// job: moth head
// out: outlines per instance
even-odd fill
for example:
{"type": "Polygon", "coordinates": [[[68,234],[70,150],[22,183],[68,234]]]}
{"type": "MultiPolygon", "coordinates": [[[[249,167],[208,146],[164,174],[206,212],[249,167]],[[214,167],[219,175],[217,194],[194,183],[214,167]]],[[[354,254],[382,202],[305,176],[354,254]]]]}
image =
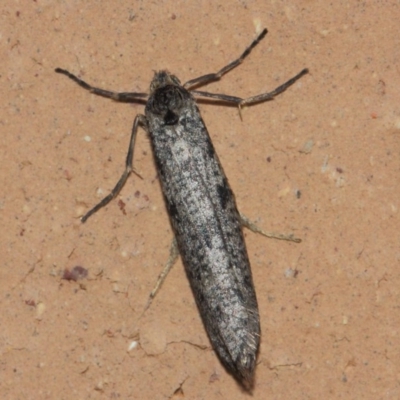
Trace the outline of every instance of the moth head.
{"type": "Polygon", "coordinates": [[[150,93],[154,93],[153,92],[161,87],[168,85],[172,85],[181,86],[181,82],[180,81],[175,75],[171,74],[166,70],[161,70],[163,71],[159,71],[155,72],[153,79],[150,85],[150,93]]]}
{"type": "Polygon", "coordinates": [[[146,106],[146,110],[155,114],[161,116],[165,125],[174,125],[178,123],[182,108],[185,104],[185,100],[188,95],[187,91],[182,87],[178,78],[167,71],[156,72],[150,86],[150,97],[146,106]]]}

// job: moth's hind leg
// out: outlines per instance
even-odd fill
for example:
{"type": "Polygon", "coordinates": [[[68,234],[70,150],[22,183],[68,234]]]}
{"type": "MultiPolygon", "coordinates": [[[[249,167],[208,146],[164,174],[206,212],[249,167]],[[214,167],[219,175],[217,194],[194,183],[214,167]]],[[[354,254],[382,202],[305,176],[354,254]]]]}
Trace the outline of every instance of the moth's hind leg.
{"type": "Polygon", "coordinates": [[[149,299],[145,308],[146,311],[149,306],[150,306],[152,301],[166,278],[168,274],[178,259],[179,253],[177,242],[175,236],[171,244],[169,257],[166,264],[165,265],[163,270],[159,276],[155,286],[150,294],[149,299]]]}
{"type": "Polygon", "coordinates": [[[245,216],[241,214],[240,213],[240,218],[242,226],[244,226],[252,231],[256,233],[258,233],[266,237],[281,240],[291,241],[296,243],[300,243],[302,239],[294,237],[294,234],[283,234],[265,231],[258,227],[255,223],[250,220],[245,216]]]}

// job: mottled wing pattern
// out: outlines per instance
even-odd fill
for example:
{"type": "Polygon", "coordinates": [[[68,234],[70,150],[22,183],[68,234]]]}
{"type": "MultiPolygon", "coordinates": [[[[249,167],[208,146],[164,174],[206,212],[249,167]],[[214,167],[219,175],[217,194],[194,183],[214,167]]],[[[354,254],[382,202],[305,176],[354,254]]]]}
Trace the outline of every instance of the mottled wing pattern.
{"type": "Polygon", "coordinates": [[[178,116],[175,124],[165,125],[165,119],[152,115],[149,119],[149,129],[160,179],[171,222],[176,236],[180,253],[204,323],[214,347],[224,364],[232,371],[249,380],[254,368],[260,333],[258,310],[248,257],[243,237],[241,224],[234,197],[219,161],[195,101],[187,92],[186,107],[178,116]]]}

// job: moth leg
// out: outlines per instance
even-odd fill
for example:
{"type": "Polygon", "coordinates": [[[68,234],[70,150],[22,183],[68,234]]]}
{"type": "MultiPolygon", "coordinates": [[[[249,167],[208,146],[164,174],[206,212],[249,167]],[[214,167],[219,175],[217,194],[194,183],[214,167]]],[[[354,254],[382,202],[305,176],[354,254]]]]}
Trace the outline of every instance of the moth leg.
{"type": "Polygon", "coordinates": [[[255,223],[250,220],[245,216],[241,214],[240,215],[241,224],[252,231],[256,233],[258,233],[266,237],[281,240],[291,241],[296,243],[300,243],[301,239],[300,238],[296,238],[293,234],[283,234],[265,231],[259,228],[255,223]]]}
{"type": "Polygon", "coordinates": [[[308,69],[303,69],[302,71],[287,81],[270,92],[254,96],[249,97],[244,99],[239,97],[222,94],[213,93],[193,90],[194,91],[190,91],[197,97],[211,98],[217,100],[238,105],[240,107],[247,105],[261,102],[272,99],[277,95],[283,92],[292,85],[299,79],[304,75],[308,73],[308,69]]]}
{"type": "Polygon", "coordinates": [[[55,71],[57,73],[63,74],[78,84],[78,85],[92,93],[103,97],[110,98],[116,101],[127,102],[131,102],[140,99],[149,97],[147,93],[131,92],[123,92],[119,93],[106,90],[99,88],[94,87],[77,77],[73,74],[66,70],[60,68],[56,68],[55,71]]]}
{"type": "Polygon", "coordinates": [[[143,127],[147,131],[147,122],[145,116],[140,114],[135,117],[132,129],[128,152],[126,158],[125,169],[119,180],[114,188],[109,195],[102,200],[90,210],[81,218],[82,223],[85,223],[87,219],[101,208],[107,205],[110,201],[116,197],[126,182],[126,181],[133,169],[133,156],[135,140],[139,125],[143,127]]]}
{"type": "Polygon", "coordinates": [[[241,107],[245,105],[258,103],[267,100],[271,99],[277,95],[283,92],[289,87],[295,83],[296,81],[309,72],[307,68],[306,68],[301,71],[295,76],[273,90],[273,91],[266,93],[254,96],[244,99],[239,103],[239,107],[241,107]]]}
{"type": "Polygon", "coordinates": [[[159,289],[163,283],[173,266],[176,262],[178,258],[179,254],[179,252],[177,244],[176,238],[175,236],[171,244],[169,257],[165,266],[163,270],[159,276],[156,284],[150,294],[149,299],[145,308],[145,311],[150,306],[152,301],[156,295],[159,289]]]}
{"type": "Polygon", "coordinates": [[[217,80],[221,79],[222,76],[242,63],[245,58],[249,55],[252,50],[266,35],[268,31],[265,28],[254,41],[250,44],[239,58],[233,61],[224,67],[216,73],[212,73],[204,75],[194,79],[190,80],[183,85],[183,87],[189,90],[191,87],[204,85],[217,80]]]}

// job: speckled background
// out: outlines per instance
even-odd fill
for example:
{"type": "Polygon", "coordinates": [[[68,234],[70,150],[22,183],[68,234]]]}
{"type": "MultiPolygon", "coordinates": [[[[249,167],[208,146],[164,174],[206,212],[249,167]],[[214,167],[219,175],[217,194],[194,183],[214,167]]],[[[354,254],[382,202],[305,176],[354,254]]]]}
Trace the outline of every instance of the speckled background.
{"type": "Polygon", "coordinates": [[[168,69],[184,81],[217,70],[238,56],[264,26],[270,32],[243,64],[207,90],[245,97],[271,90],[307,66],[311,73],[273,101],[244,109],[242,122],[235,108],[201,104],[201,110],[242,212],[268,231],[292,232],[303,239],[301,245],[271,240],[245,231],[260,308],[262,335],[253,399],[400,399],[400,252],[399,248],[400,150],[400,57],[399,36],[400,4],[396,1],[354,2],[225,1],[222,6],[210,1],[133,1],[59,2],[38,0],[9,2],[0,12],[0,80],[2,99],[0,110],[0,219],[0,398],[7,399],[241,399],[250,398],[224,370],[210,346],[180,261],[176,264],[150,308],[143,313],[150,292],[168,256],[172,235],[146,133],[139,133],[135,153],[135,167],[144,179],[132,176],[117,199],[82,226],[78,218],[112,188],[122,173],[134,116],[144,110],[142,104],[119,104],[90,94],[54,71],[55,66],[66,68],[95,85],[118,91],[146,91],[156,69],[168,69]],[[62,279],[63,271],[77,266],[87,268],[89,277],[75,282],[62,279]]]}

